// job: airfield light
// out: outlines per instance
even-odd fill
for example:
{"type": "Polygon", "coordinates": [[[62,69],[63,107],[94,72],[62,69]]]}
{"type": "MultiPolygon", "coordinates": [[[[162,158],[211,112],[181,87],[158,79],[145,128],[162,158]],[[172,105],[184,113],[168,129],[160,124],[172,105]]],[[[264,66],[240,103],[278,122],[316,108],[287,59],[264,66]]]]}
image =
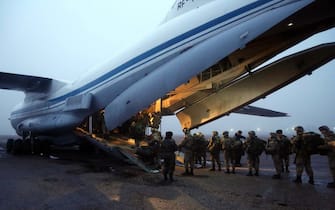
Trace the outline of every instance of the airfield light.
{"type": "Polygon", "coordinates": [[[290,27],[294,25],[291,21],[289,24],[288,22],[288,27],[290,27]]]}
{"type": "Polygon", "coordinates": [[[257,132],[261,131],[261,128],[257,128],[256,130],[257,132]]]}
{"type": "Polygon", "coordinates": [[[231,127],[230,132],[233,132],[235,130],[232,128],[231,127]]]}

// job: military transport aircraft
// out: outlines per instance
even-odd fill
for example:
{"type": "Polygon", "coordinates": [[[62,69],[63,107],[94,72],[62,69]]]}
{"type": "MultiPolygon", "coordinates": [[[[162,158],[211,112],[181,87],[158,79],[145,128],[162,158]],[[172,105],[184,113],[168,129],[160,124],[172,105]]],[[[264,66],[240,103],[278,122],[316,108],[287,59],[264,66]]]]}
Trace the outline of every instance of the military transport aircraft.
{"type": "MultiPolygon", "coordinates": [[[[326,43],[285,57],[268,65],[258,68],[265,61],[312,35],[335,26],[335,2],[331,0],[183,0],[177,0],[163,21],[152,34],[85,76],[71,83],[41,77],[0,72],[0,88],[25,92],[25,100],[16,107],[10,116],[12,126],[20,136],[52,136],[57,137],[70,133],[90,115],[103,110],[105,123],[109,130],[116,128],[140,111],[159,112],[163,115],[176,114],[183,128],[194,128],[233,112],[269,116],[286,116],[284,113],[248,106],[251,103],[298,79],[335,58],[335,43],[326,43]]],[[[59,142],[65,138],[57,138],[59,142]]]]}

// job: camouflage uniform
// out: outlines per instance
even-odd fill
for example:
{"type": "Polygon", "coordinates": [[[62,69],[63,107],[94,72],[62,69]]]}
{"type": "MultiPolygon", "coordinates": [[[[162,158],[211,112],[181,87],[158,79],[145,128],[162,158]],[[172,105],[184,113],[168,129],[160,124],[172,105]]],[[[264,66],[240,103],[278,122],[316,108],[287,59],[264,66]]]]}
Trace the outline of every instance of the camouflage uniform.
{"type": "Polygon", "coordinates": [[[283,165],[282,167],[282,160],[280,154],[280,143],[276,136],[276,133],[272,133],[269,135],[271,135],[269,139],[268,138],[268,143],[266,149],[267,154],[271,154],[272,156],[273,162],[275,167],[276,173],[272,178],[275,179],[280,179],[283,165]]]}
{"type": "Polygon", "coordinates": [[[155,166],[155,167],[160,169],[161,167],[160,146],[162,142],[162,138],[160,132],[156,129],[152,129],[152,133],[150,137],[149,138],[149,145],[152,149],[153,153],[153,162],[155,166]]]}
{"type": "Polygon", "coordinates": [[[324,149],[327,150],[328,161],[330,170],[333,178],[333,182],[329,183],[328,183],[327,187],[331,188],[335,188],[335,134],[326,126],[322,126],[320,127],[319,128],[320,132],[323,134],[325,142],[325,145],[319,146],[320,149],[324,149]]]}
{"type": "Polygon", "coordinates": [[[223,132],[222,145],[222,150],[224,151],[225,165],[226,169],[226,173],[230,173],[230,164],[232,164],[232,173],[235,173],[235,159],[232,148],[233,143],[234,139],[230,138],[229,135],[228,131],[224,131],[226,132],[223,132]]]}
{"type": "Polygon", "coordinates": [[[303,183],[301,177],[304,169],[304,167],[309,177],[309,182],[310,184],[314,184],[314,180],[313,171],[311,165],[311,156],[308,152],[308,146],[304,140],[304,131],[303,127],[299,126],[298,125],[295,129],[297,136],[295,136],[292,140],[293,147],[296,154],[295,160],[296,168],[296,179],[293,181],[297,183],[303,183]]]}
{"type": "Polygon", "coordinates": [[[193,138],[191,134],[188,132],[184,134],[186,135],[185,136],[183,140],[179,146],[180,150],[181,148],[184,154],[184,162],[185,172],[182,174],[185,175],[194,175],[193,173],[194,165],[194,161],[192,148],[194,141],[193,143],[193,138]]]}
{"type": "Polygon", "coordinates": [[[236,162],[235,165],[237,166],[241,166],[241,159],[244,154],[243,144],[242,139],[247,139],[242,135],[242,131],[239,130],[239,131],[235,133],[235,138],[234,136],[235,142],[234,146],[235,144],[236,146],[234,148],[234,153],[236,158],[236,162]]]}
{"type": "Polygon", "coordinates": [[[197,163],[201,164],[203,168],[206,168],[207,150],[208,142],[205,138],[203,134],[200,132],[198,133],[193,135],[193,139],[194,143],[193,150],[194,155],[195,163],[197,163]]]}
{"type": "Polygon", "coordinates": [[[211,138],[209,142],[208,148],[211,155],[212,163],[212,169],[209,170],[214,171],[215,171],[215,162],[216,162],[218,166],[218,170],[221,171],[221,168],[220,153],[222,143],[217,131],[213,131],[212,137],[211,138]]]}
{"type": "Polygon", "coordinates": [[[161,145],[161,157],[164,159],[163,170],[164,179],[167,180],[167,175],[169,175],[170,182],[171,181],[173,181],[173,175],[175,168],[175,150],[176,152],[178,148],[176,144],[174,139],[172,139],[172,137],[173,133],[169,131],[167,133],[166,131],[166,136],[161,145]]]}
{"type": "Polygon", "coordinates": [[[259,176],[259,164],[260,162],[259,157],[264,149],[264,143],[256,136],[254,131],[250,131],[248,132],[249,136],[246,140],[245,145],[247,155],[249,172],[248,172],[247,176],[252,176],[252,170],[254,167],[255,172],[254,176],[259,176]]]}
{"type": "Polygon", "coordinates": [[[289,170],[289,157],[291,153],[291,143],[289,139],[284,135],[282,134],[282,130],[276,130],[277,138],[280,142],[281,144],[280,153],[282,164],[282,172],[284,172],[284,167],[285,165],[285,170],[288,174],[289,170]]]}

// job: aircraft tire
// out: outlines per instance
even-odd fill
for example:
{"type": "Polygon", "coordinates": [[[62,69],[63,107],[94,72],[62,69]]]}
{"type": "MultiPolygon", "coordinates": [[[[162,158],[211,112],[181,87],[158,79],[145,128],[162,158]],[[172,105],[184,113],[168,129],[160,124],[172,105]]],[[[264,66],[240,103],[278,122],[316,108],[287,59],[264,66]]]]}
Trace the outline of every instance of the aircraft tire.
{"type": "Polygon", "coordinates": [[[91,144],[91,143],[86,140],[82,140],[79,145],[79,148],[80,152],[85,153],[90,153],[94,152],[95,146],[91,144]]]}
{"type": "Polygon", "coordinates": [[[13,148],[12,149],[12,154],[17,155],[22,153],[22,148],[23,140],[19,139],[15,139],[17,140],[14,140],[13,148]]]}
{"type": "Polygon", "coordinates": [[[32,152],[32,154],[36,154],[40,155],[43,151],[42,150],[42,145],[40,140],[36,138],[35,138],[33,142],[33,146],[31,147],[33,147],[32,152]]]}
{"type": "Polygon", "coordinates": [[[43,140],[39,142],[40,148],[40,154],[44,154],[42,155],[48,157],[50,154],[50,142],[49,142],[45,140],[43,142],[43,140]]]}
{"type": "Polygon", "coordinates": [[[21,152],[24,154],[31,154],[31,143],[30,139],[27,139],[23,140],[21,148],[21,152]]]}
{"type": "Polygon", "coordinates": [[[14,144],[14,140],[12,139],[8,139],[6,145],[6,151],[7,153],[11,153],[13,149],[14,144]]]}

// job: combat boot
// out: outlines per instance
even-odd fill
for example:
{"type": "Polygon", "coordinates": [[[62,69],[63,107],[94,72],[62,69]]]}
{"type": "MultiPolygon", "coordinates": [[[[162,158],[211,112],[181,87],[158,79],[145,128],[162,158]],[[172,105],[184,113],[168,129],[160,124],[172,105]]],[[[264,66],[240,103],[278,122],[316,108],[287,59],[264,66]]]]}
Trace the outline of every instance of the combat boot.
{"type": "Polygon", "coordinates": [[[168,180],[167,175],[168,174],[164,174],[164,180],[167,181],[168,180]]]}
{"type": "Polygon", "coordinates": [[[250,172],[246,175],[249,176],[253,176],[252,171],[248,171],[250,172]]]}
{"type": "Polygon", "coordinates": [[[193,170],[193,169],[192,167],[189,175],[192,176],[194,175],[193,170]]]}
{"type": "Polygon", "coordinates": [[[309,184],[314,185],[314,178],[312,177],[311,176],[308,182],[309,184]]]}
{"type": "Polygon", "coordinates": [[[187,168],[186,170],[183,174],[182,172],[182,175],[185,176],[189,175],[189,172],[187,168]]]}
{"type": "Polygon", "coordinates": [[[174,182],[173,175],[171,172],[169,175],[169,179],[172,183],[173,180],[174,182]]]}
{"type": "Polygon", "coordinates": [[[235,168],[233,168],[232,171],[233,174],[235,174],[235,168]]]}
{"type": "Polygon", "coordinates": [[[230,170],[228,169],[226,169],[225,173],[230,174],[230,170]]]}
{"type": "Polygon", "coordinates": [[[295,180],[292,182],[298,183],[298,184],[302,183],[302,181],[301,176],[297,176],[295,180]]]}

